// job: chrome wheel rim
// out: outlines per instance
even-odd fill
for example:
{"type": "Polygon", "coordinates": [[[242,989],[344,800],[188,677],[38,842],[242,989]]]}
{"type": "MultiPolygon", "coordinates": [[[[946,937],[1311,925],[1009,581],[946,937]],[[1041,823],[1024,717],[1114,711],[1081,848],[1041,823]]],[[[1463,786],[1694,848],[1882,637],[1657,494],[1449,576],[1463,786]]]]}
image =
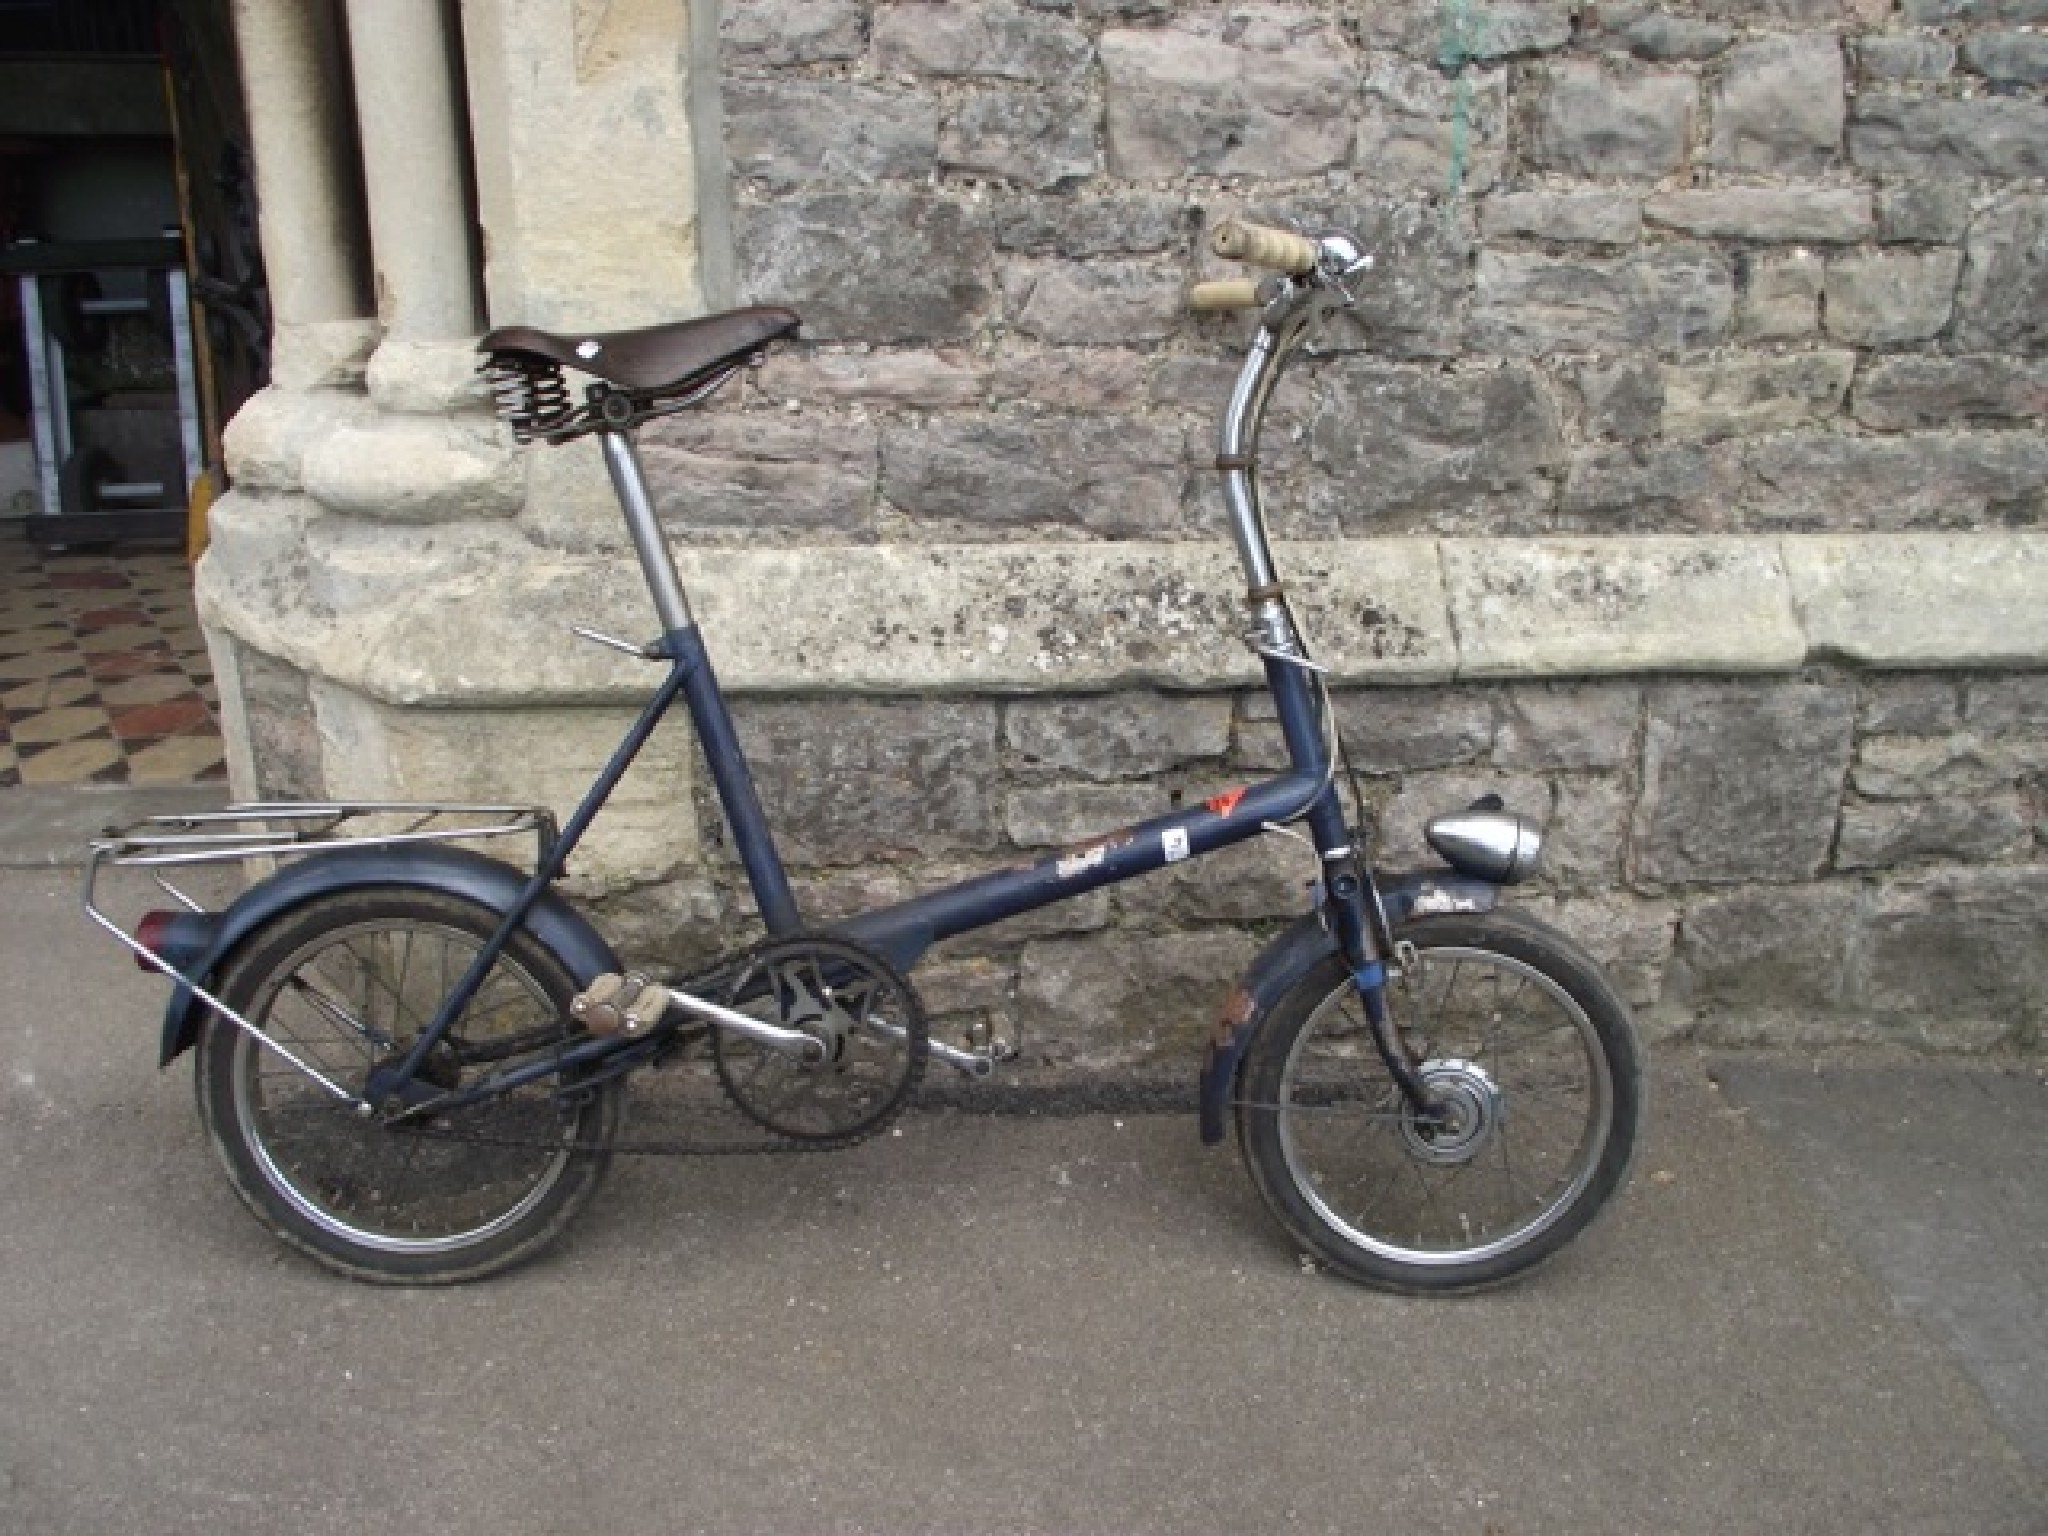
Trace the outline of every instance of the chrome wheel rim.
{"type": "Polygon", "coordinates": [[[1361,1003],[1348,979],[1329,995],[1298,1034],[1283,1071],[1275,1108],[1282,1151],[1293,1185],[1329,1228],[1358,1248],[1392,1262],[1422,1267],[1483,1263],[1534,1241],[1566,1215],[1593,1180],[1606,1147],[1616,1091],[1591,1018],[1556,981],[1506,954],[1456,946],[1424,947],[1402,986],[1388,991],[1397,1022],[1428,1056],[1421,1073],[1453,1110],[1450,1127],[1435,1131],[1416,1122],[1373,1049],[1361,1003]]]}

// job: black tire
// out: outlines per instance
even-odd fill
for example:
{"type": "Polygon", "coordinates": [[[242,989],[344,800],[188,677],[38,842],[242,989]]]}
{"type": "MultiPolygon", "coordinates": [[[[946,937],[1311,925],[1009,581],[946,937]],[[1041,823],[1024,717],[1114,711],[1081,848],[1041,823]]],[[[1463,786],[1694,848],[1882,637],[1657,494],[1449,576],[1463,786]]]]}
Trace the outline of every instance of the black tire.
{"type": "Polygon", "coordinates": [[[1254,1182],[1281,1224],[1315,1259],[1351,1279],[1399,1292],[1443,1294],[1503,1284],[1553,1255],[1582,1231],[1621,1185],[1632,1158],[1643,1101],[1641,1053],[1628,1012],[1591,959],[1563,936],[1520,913],[1503,912],[1418,919],[1395,936],[1415,946],[1417,965],[1387,993],[1394,1018],[1434,1087],[1459,1111],[1457,1124],[1435,1132],[1417,1126],[1372,1043],[1362,1004],[1340,960],[1333,956],[1305,976],[1261,1021],[1240,1070],[1237,1115],[1240,1143],[1254,1182]]]}
{"type": "MultiPolygon", "coordinates": [[[[210,1015],[197,1042],[196,1091],[199,1113],[234,1188],[251,1213],[286,1244],[350,1278],[373,1283],[435,1285],[483,1278],[528,1260],[559,1235],[599,1188],[621,1122],[623,1083],[605,1083],[563,1105],[551,1075],[414,1130],[387,1128],[377,1117],[364,1117],[227,1019],[210,1015]]],[[[359,1094],[372,1064],[407,1048],[497,925],[495,912],[437,891],[392,887],[334,893],[291,909],[253,933],[226,963],[218,993],[223,1001],[342,1088],[359,1094]]],[[[566,1013],[576,985],[566,966],[524,931],[516,935],[451,1033],[455,1047],[430,1060],[423,1074],[445,1088],[549,1054],[577,1033],[566,1013]]]]}

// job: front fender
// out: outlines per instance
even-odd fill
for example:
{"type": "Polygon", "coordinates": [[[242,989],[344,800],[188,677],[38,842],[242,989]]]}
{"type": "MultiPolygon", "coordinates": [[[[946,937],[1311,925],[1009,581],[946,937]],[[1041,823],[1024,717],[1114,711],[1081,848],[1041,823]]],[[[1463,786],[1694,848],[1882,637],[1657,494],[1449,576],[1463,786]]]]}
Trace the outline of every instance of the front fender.
{"type": "MultiPolygon", "coordinates": [[[[1230,997],[1206,1046],[1199,1093],[1201,1139],[1211,1146],[1225,1138],[1227,1112],[1243,1057],[1264,1018],[1303,977],[1337,950],[1337,942],[1318,913],[1310,913],[1293,923],[1262,950],[1230,997]]],[[[1396,930],[1412,917],[1439,913],[1489,911],[1499,904],[1498,885],[1447,871],[1427,871],[1380,882],[1378,887],[1389,925],[1396,930]]]]}
{"type": "MultiPolygon", "coordinates": [[[[213,919],[218,926],[210,943],[184,974],[213,991],[217,971],[247,937],[275,917],[314,898],[340,891],[392,886],[426,889],[465,899],[498,913],[509,911],[531,877],[516,867],[465,849],[445,845],[426,844],[345,849],[306,857],[253,886],[213,919]]],[[[544,891],[526,917],[522,927],[559,959],[581,985],[622,967],[615,953],[599,933],[555,891],[544,891]]],[[[164,1019],[159,1065],[168,1065],[195,1042],[205,1006],[189,987],[180,985],[173,994],[164,1019]]]]}

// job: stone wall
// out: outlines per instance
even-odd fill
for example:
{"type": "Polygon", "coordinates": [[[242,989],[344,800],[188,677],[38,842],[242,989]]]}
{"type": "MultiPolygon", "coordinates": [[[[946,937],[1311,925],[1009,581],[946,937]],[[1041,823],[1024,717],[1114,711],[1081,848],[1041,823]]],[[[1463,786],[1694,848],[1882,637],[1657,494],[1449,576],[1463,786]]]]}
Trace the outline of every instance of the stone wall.
{"type": "MultiPolygon", "coordinates": [[[[1776,555],[1716,589],[1714,562],[1813,534],[1885,567],[1901,534],[1932,564],[2006,554],[1973,541],[2041,527],[2048,509],[2048,104],[2048,8],[2029,0],[1173,5],[1143,0],[1035,4],[738,0],[723,15],[723,90],[739,300],[794,304],[812,344],[771,361],[739,401],[656,432],[648,450],[673,536],[694,545],[970,545],[1168,545],[1220,536],[1212,430],[1246,323],[1187,316],[1186,285],[1221,272],[1201,237],[1228,213],[1339,225],[1366,236],[1379,263],[1329,359],[1289,382],[1270,437],[1266,482],[1276,534],[1325,549],[1359,541],[1430,540],[1449,586],[1450,659],[1338,698],[1388,864],[1421,862],[1420,821],[1490,789],[1551,825],[1551,871],[1530,897],[1599,950],[1658,1030],[1724,1041],[1882,1039],[1961,1048],[2038,1045],[2048,1014],[2048,685],[2039,651],[1962,643],[1839,645],[1817,635],[1810,591],[1790,605],[1807,639],[1767,658],[1753,650],[1776,555]],[[1649,607],[1709,592],[1679,640],[1630,665],[1640,609],[1614,571],[1683,539],[1649,607]],[[1544,576],[1549,622],[1530,626],[1530,561],[1572,535],[1544,576]]],[[[821,914],[899,895],[989,860],[1058,847],[1279,766],[1279,744],[1253,693],[1129,691],[1110,662],[1081,681],[1110,691],[1003,699],[965,659],[889,696],[750,699],[743,725],[821,914]]],[[[1187,1053],[1264,919],[1300,909],[1309,865],[1283,840],[955,946],[927,974],[942,1011],[1021,1033],[1034,1060],[1105,1068],[1187,1053]]],[[[1860,615],[1865,637],[1941,628],[1939,586],[1904,583],[1860,615]]],[[[1009,627],[1056,629],[1063,595],[1039,575],[1007,606],[1009,627]]],[[[1985,621],[2030,626],[2048,594],[2036,565],[1985,621]]],[[[877,623],[873,642],[918,645],[913,624],[877,623]]]]}
{"type": "MultiPolygon", "coordinates": [[[[785,0],[589,5],[473,0],[461,9],[489,322],[607,329],[747,300],[798,306],[807,336],[705,411],[663,423],[643,443],[665,525],[815,918],[1073,843],[1276,768],[1209,460],[1246,319],[1185,314],[1187,284],[1228,270],[1204,252],[1207,229],[1232,212],[1350,227],[1377,253],[1355,313],[1281,389],[1263,465],[1281,560],[1332,683],[1388,865],[1418,863],[1422,819],[1492,789],[1551,826],[1551,871],[1522,897],[1588,941],[1659,1033],[1731,1041],[1899,1040],[1945,1049],[2039,1048],[2048,1019],[2048,347],[2048,4],[2041,0],[1698,0],[1675,4],[785,0]]],[[[280,331],[278,380],[237,418],[200,588],[240,792],[542,800],[564,811],[651,686],[648,669],[562,637],[572,622],[638,636],[653,620],[590,445],[518,452],[485,412],[463,337],[414,343],[345,306],[280,331]]],[[[1275,838],[944,947],[918,974],[949,1028],[1023,1036],[1026,1080],[1187,1062],[1232,976],[1272,925],[1303,909],[1310,869],[1297,844],[1275,838]]],[[[747,936],[748,898],[683,732],[664,734],[576,859],[573,882],[635,959],[687,958],[747,936]]],[[[288,109],[302,88],[251,77],[288,109]]]]}

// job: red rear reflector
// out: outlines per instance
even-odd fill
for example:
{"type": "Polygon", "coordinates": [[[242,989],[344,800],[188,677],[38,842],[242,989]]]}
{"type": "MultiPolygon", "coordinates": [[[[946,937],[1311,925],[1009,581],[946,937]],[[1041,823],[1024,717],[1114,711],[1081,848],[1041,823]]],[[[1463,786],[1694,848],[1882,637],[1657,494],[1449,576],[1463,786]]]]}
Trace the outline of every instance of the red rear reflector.
{"type": "Polygon", "coordinates": [[[135,928],[135,941],[149,954],[135,953],[135,962],[138,968],[148,973],[161,973],[166,969],[160,962],[149,957],[159,955],[165,942],[170,936],[174,925],[180,914],[174,911],[160,910],[146,913],[135,928]]]}

